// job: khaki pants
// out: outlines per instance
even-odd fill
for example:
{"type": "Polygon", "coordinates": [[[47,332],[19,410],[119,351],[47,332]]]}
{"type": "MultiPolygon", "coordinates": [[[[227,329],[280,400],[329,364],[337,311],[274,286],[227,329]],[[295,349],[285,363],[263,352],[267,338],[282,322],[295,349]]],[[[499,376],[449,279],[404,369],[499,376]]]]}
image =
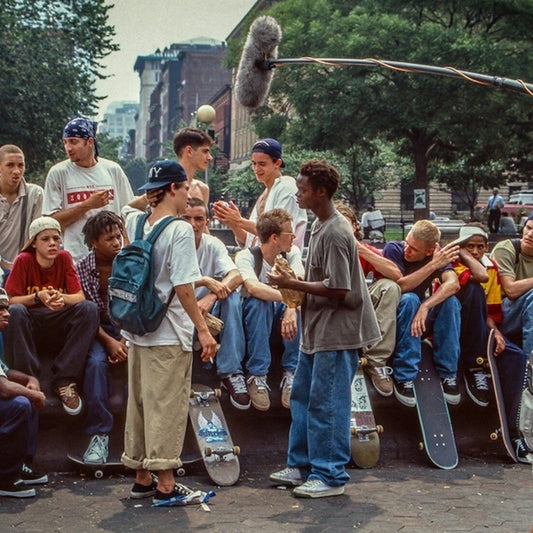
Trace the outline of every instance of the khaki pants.
{"type": "Polygon", "coordinates": [[[383,278],[378,280],[370,286],[369,291],[378,322],[382,338],[377,344],[363,349],[362,353],[368,360],[369,365],[375,367],[385,366],[388,360],[394,352],[396,339],[396,331],[397,309],[401,296],[401,290],[398,284],[386,278],[383,278]]]}
{"type": "Polygon", "coordinates": [[[126,417],[124,451],[122,461],[126,466],[136,470],[143,469],[156,471],[178,468],[182,464],[180,459],[187,425],[189,394],[190,396],[192,352],[184,352],[180,346],[157,346],[147,347],[132,345],[129,350],[128,359],[128,399],[126,417]]]}

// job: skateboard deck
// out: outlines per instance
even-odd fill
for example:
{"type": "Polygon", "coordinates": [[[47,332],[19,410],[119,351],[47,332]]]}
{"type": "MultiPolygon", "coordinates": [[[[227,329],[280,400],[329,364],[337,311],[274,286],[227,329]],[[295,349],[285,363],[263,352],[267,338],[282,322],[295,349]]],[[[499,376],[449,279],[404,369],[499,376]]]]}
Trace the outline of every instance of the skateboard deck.
{"type": "Polygon", "coordinates": [[[193,384],[191,388],[191,396],[189,400],[189,417],[199,450],[208,474],[212,481],[218,485],[225,486],[233,485],[238,481],[240,473],[240,465],[237,457],[240,451],[239,447],[234,445],[223,413],[219,402],[220,390],[215,391],[206,385],[193,384]]]}
{"type": "Polygon", "coordinates": [[[380,443],[379,434],[382,430],[382,427],[376,425],[368,393],[363,367],[366,362],[362,358],[360,364],[352,382],[351,389],[351,457],[356,466],[360,468],[370,468],[376,465],[379,459],[380,451],[380,443]]]}
{"type": "Polygon", "coordinates": [[[524,438],[529,449],[533,449],[533,351],[529,357],[527,365],[527,372],[526,387],[522,393],[521,400],[519,423],[519,428],[524,438]]]}
{"type": "Polygon", "coordinates": [[[488,367],[491,377],[498,416],[499,423],[499,427],[494,430],[490,435],[490,440],[497,440],[501,438],[506,452],[513,461],[517,462],[509,432],[502,391],[500,382],[499,375],[494,353],[495,345],[495,332],[491,328],[487,343],[486,360],[478,359],[478,363],[481,363],[488,367]]]}
{"type": "Polygon", "coordinates": [[[446,401],[443,392],[440,378],[434,365],[432,345],[426,339],[422,343],[422,355],[418,374],[414,382],[414,391],[418,416],[423,439],[423,445],[421,444],[431,462],[436,466],[443,469],[454,469],[458,463],[458,457],[454,435],[446,401]]]}
{"type": "Polygon", "coordinates": [[[67,458],[75,464],[76,464],[85,472],[90,472],[95,478],[99,479],[103,477],[105,471],[109,469],[116,469],[124,466],[119,458],[108,458],[108,462],[100,464],[95,464],[85,463],[82,456],[77,455],[73,454],[67,454],[67,458]]]}

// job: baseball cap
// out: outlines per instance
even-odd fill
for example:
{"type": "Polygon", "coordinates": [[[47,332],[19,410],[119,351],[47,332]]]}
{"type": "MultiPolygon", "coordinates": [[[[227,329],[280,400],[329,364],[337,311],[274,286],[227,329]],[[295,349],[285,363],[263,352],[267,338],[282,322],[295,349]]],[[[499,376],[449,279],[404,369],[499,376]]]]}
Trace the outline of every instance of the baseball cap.
{"type": "Polygon", "coordinates": [[[460,245],[465,243],[471,238],[475,236],[480,236],[487,240],[488,240],[488,236],[487,232],[482,229],[481,227],[477,226],[469,226],[468,225],[460,227],[459,237],[450,244],[456,245],[460,245]]]}
{"type": "MultiPolygon", "coordinates": [[[[276,140],[272,138],[266,138],[258,141],[252,146],[251,153],[263,153],[267,154],[276,159],[282,159],[282,148],[280,143],[276,140]]],[[[284,166],[283,159],[281,166],[284,166]]]]}
{"type": "Polygon", "coordinates": [[[46,230],[55,230],[61,233],[61,227],[58,221],[52,217],[48,216],[42,216],[37,218],[30,224],[29,231],[29,240],[25,244],[21,250],[21,252],[30,250],[33,243],[38,234],[46,230]]]}
{"type": "Polygon", "coordinates": [[[9,298],[7,293],[4,288],[0,288],[0,308],[7,307],[9,306],[9,298]]]}
{"type": "Polygon", "coordinates": [[[177,183],[187,181],[187,176],[185,170],[177,161],[169,160],[163,160],[153,164],[149,171],[147,183],[138,189],[138,191],[149,191],[147,190],[162,188],[172,183],[177,183]]]}

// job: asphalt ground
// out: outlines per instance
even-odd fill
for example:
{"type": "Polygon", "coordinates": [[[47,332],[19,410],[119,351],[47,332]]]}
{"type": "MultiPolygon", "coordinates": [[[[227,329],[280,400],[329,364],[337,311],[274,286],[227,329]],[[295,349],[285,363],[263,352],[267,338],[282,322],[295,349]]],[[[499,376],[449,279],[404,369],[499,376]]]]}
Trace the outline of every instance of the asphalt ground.
{"type": "Polygon", "coordinates": [[[455,470],[440,470],[427,465],[419,455],[415,462],[381,461],[377,467],[369,470],[349,469],[351,480],[342,496],[311,500],[294,498],[290,490],[276,487],[269,482],[268,474],[284,465],[284,454],[276,453],[270,456],[241,456],[241,478],[234,487],[212,487],[201,462],[192,466],[180,481],[194,489],[215,490],[216,494],[208,503],[209,512],[198,505],[166,508],[151,506],[151,500],[132,500],[128,498],[133,479],[132,473],[121,469],[109,471],[99,480],[86,473],[74,471],[51,473],[49,484],[37,488],[38,497],[29,499],[0,498],[0,532],[71,532],[82,533],[103,532],[158,532],[177,531],[235,533],[262,532],[266,533],[289,532],[403,532],[416,533],[439,532],[529,532],[533,525],[533,472],[530,466],[509,464],[504,457],[490,456],[486,459],[461,457],[460,464],[455,470]]]}

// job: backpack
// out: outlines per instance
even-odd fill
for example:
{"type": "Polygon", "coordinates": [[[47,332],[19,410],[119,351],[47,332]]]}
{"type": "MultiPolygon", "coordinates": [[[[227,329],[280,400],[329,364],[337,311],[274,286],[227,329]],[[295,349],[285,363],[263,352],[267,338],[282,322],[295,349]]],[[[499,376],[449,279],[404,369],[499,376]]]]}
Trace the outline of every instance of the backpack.
{"type": "Polygon", "coordinates": [[[511,239],[515,252],[515,266],[517,265],[519,261],[519,257],[521,250],[521,239],[519,238],[513,238],[515,239],[511,239]]]}
{"type": "MultiPolygon", "coordinates": [[[[254,259],[254,271],[258,279],[259,279],[262,269],[263,259],[263,255],[260,246],[250,247],[249,249],[254,259]]],[[[286,259],[288,253],[282,252],[279,254],[286,259]]]]}
{"type": "Polygon", "coordinates": [[[118,327],[130,333],[142,336],[146,333],[155,331],[161,323],[174,294],[174,289],[167,302],[163,303],[160,299],[155,288],[152,250],[155,242],[164,229],[177,218],[170,216],[161,221],[150,233],[145,240],[142,236],[144,226],[149,214],[145,214],[138,219],[135,235],[135,240],[123,248],[115,258],[112,267],[111,275],[108,281],[108,311],[111,321],[118,327]]]}

